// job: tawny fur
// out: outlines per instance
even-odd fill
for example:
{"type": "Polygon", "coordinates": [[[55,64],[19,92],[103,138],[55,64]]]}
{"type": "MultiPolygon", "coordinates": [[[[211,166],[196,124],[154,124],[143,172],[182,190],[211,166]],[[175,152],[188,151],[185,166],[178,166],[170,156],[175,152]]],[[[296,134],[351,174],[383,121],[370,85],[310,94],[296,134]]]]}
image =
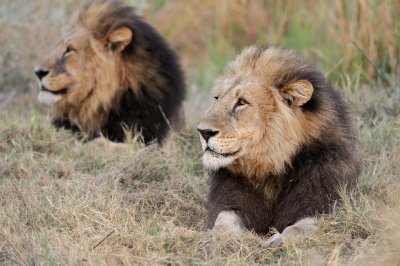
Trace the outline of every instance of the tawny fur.
{"type": "MultiPolygon", "coordinates": [[[[285,168],[285,164],[289,163],[295,152],[303,145],[320,136],[325,125],[329,124],[331,111],[329,105],[316,114],[310,115],[299,110],[292,110],[282,102],[282,97],[276,88],[284,75],[296,68],[306,67],[306,65],[297,65],[298,61],[296,55],[288,50],[283,50],[277,47],[272,47],[261,54],[259,58],[253,58],[258,52],[258,47],[253,47],[246,50],[235,60],[229,65],[222,78],[217,82],[216,86],[217,90],[228,87],[233,83],[243,80],[251,80],[255,83],[250,86],[264,89],[271,88],[260,101],[260,114],[265,125],[261,127],[255,123],[250,126],[257,126],[255,130],[259,136],[250,146],[245,158],[240,158],[227,168],[235,173],[243,175],[262,182],[265,177],[270,173],[275,174],[281,173],[285,168]],[[286,60],[281,60],[282,56],[286,60]]],[[[216,121],[220,126],[228,122],[226,121],[216,121]]],[[[244,141],[245,135],[235,141],[244,141]]],[[[221,132],[220,138],[225,134],[231,134],[228,132],[221,132]]],[[[252,119],[252,115],[244,119],[252,119]]]]}

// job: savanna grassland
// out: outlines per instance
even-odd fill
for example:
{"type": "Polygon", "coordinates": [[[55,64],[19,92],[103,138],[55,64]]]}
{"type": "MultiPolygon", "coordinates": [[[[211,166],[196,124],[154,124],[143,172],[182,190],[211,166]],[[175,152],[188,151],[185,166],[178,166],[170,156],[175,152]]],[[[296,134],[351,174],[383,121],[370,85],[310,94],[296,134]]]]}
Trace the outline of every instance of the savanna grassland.
{"type": "Polygon", "coordinates": [[[36,98],[38,89],[33,73],[34,66],[57,42],[65,29],[65,24],[82,2],[75,0],[1,0],[0,8],[0,265],[80,265],[149,264],[242,265],[246,264],[319,265],[400,265],[400,52],[400,1],[394,0],[316,1],[208,0],[184,1],[147,0],[125,1],[137,6],[138,12],[161,32],[180,56],[186,75],[188,92],[185,104],[187,125],[183,132],[175,133],[163,147],[145,147],[131,138],[129,146],[115,149],[102,143],[78,143],[69,132],[54,130],[50,125],[51,110],[38,104],[36,98]],[[211,97],[208,93],[227,62],[248,44],[277,43],[296,50],[317,66],[346,97],[354,108],[364,151],[363,170],[357,190],[351,196],[344,196],[343,204],[336,207],[333,214],[320,217],[317,230],[306,240],[281,247],[265,247],[265,237],[249,233],[241,236],[231,236],[205,231],[205,201],[208,184],[200,159],[200,145],[195,128],[211,97]]]}

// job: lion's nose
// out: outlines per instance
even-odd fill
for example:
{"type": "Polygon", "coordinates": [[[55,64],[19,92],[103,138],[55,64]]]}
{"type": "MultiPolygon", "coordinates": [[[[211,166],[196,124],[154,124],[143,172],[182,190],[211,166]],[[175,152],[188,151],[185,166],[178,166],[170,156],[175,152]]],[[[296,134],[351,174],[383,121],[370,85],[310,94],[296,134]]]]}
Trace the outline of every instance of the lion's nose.
{"type": "Polygon", "coordinates": [[[34,71],[36,76],[37,76],[39,80],[41,80],[50,72],[47,70],[42,69],[38,69],[34,71]]]}
{"type": "Polygon", "coordinates": [[[220,131],[216,131],[209,129],[203,129],[197,128],[197,129],[205,140],[207,142],[209,139],[210,138],[218,134],[219,132],[220,131]]]}

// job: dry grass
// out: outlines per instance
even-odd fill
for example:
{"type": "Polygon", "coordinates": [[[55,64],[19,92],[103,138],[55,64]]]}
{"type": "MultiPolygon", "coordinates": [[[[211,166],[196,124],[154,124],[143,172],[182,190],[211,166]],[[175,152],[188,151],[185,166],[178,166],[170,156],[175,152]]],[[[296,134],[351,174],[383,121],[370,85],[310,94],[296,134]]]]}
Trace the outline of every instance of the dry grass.
{"type": "Polygon", "coordinates": [[[0,264],[19,265],[205,264],[218,264],[395,265],[400,264],[400,198],[400,147],[399,28],[399,5],[397,1],[323,1],[182,1],[127,1],[143,4],[145,17],[158,27],[182,56],[182,61],[188,74],[189,94],[186,104],[187,128],[184,132],[174,135],[164,147],[145,147],[132,140],[129,147],[113,150],[95,143],[81,145],[66,131],[57,132],[49,126],[49,111],[36,104],[36,85],[31,72],[36,61],[56,41],[64,22],[73,12],[80,1],[20,0],[6,0],[0,3],[0,116],[0,264]],[[204,203],[207,192],[207,176],[200,163],[200,145],[194,129],[208,98],[207,94],[216,76],[231,57],[250,42],[279,42],[303,53],[321,68],[349,99],[357,114],[365,155],[363,172],[358,190],[331,214],[320,218],[318,229],[310,238],[300,243],[291,243],[279,249],[264,246],[265,237],[249,234],[239,237],[212,234],[204,229],[204,203]],[[378,78],[374,64],[382,78],[378,78]]]}

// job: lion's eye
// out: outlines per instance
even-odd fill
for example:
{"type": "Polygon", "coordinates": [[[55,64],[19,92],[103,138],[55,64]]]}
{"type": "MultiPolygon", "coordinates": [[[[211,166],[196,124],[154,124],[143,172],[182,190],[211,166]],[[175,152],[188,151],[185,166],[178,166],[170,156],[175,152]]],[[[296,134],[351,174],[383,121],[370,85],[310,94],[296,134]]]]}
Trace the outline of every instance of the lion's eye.
{"type": "Polygon", "coordinates": [[[217,100],[220,98],[217,96],[215,96],[214,99],[217,100]]]}
{"type": "Polygon", "coordinates": [[[233,111],[236,111],[237,109],[242,107],[248,104],[249,103],[245,100],[241,98],[239,98],[235,105],[233,109],[233,111]]]}
{"type": "Polygon", "coordinates": [[[249,103],[245,100],[241,98],[240,98],[236,104],[236,106],[242,106],[247,104],[249,103]]]}
{"type": "Polygon", "coordinates": [[[69,46],[68,45],[63,55],[64,57],[75,51],[76,51],[73,47],[69,46]]]}

